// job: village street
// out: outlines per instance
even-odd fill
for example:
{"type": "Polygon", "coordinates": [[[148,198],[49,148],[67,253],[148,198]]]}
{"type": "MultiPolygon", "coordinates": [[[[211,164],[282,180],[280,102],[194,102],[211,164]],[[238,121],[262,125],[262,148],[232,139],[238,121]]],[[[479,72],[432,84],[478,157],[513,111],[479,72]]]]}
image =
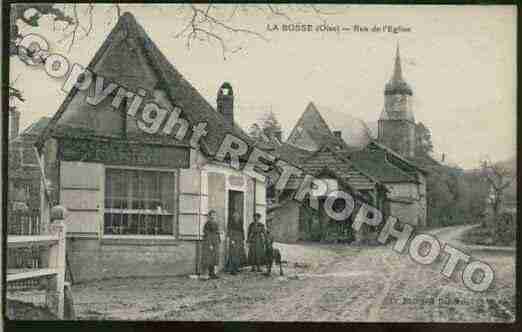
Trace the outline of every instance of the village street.
{"type": "MultiPolygon", "coordinates": [[[[153,320],[308,321],[509,321],[514,319],[515,305],[515,284],[514,253],[503,251],[466,251],[475,257],[492,265],[496,275],[492,288],[485,293],[476,294],[466,289],[458,273],[454,280],[449,280],[440,275],[440,262],[433,266],[421,266],[412,261],[407,254],[397,254],[389,247],[353,247],[337,245],[318,245],[310,244],[286,245],[278,244],[288,265],[284,267],[286,276],[282,277],[275,273],[269,278],[246,270],[240,276],[222,275],[219,280],[206,281],[177,277],[116,279],[74,286],[73,290],[76,314],[81,319],[153,320]]],[[[441,240],[459,244],[455,237],[470,226],[457,226],[433,231],[441,240]]]]}

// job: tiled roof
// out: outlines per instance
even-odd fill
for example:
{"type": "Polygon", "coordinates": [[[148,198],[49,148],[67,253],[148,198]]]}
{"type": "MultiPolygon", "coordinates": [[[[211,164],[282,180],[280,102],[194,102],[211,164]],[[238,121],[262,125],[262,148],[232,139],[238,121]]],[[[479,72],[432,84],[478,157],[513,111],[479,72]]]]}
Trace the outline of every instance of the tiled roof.
{"type": "Polygon", "coordinates": [[[330,129],[328,125],[318,110],[314,103],[310,102],[293,129],[289,136],[288,143],[295,143],[295,132],[299,130],[305,130],[316,144],[318,145],[319,149],[326,145],[331,147],[338,146],[346,146],[345,142],[342,139],[335,136],[330,129]]]}
{"type": "Polygon", "coordinates": [[[417,165],[430,167],[439,167],[443,165],[437,161],[432,157],[426,154],[422,154],[424,155],[416,155],[416,156],[412,158],[408,158],[408,159],[417,165]]]}
{"type": "Polygon", "coordinates": [[[414,160],[408,159],[399,154],[389,147],[374,140],[368,144],[367,149],[370,148],[376,147],[376,148],[384,151],[398,160],[402,163],[406,164],[408,167],[419,171],[425,174],[429,173],[426,169],[418,165],[414,160]]]}
{"type": "Polygon", "coordinates": [[[385,152],[380,150],[371,151],[366,149],[349,154],[350,160],[355,166],[377,178],[379,180],[384,183],[403,182],[417,182],[415,177],[403,171],[386,160],[385,152]]]}
{"type": "MultiPolygon", "coordinates": [[[[153,68],[155,73],[159,78],[161,88],[165,90],[167,96],[174,105],[179,105],[182,110],[181,117],[185,118],[192,126],[201,122],[207,122],[206,130],[208,134],[201,139],[202,150],[210,155],[215,155],[224,137],[228,132],[250,144],[254,143],[238,125],[229,125],[221,114],[214,109],[202,96],[177,70],[166,58],[140,25],[136,21],[132,14],[126,12],[119,19],[116,25],[95,55],[87,68],[92,69],[98,67],[107,68],[117,66],[125,71],[132,71],[133,69],[123,63],[128,56],[124,54],[116,59],[102,59],[108,50],[114,51],[113,44],[127,42],[137,54],[142,55],[153,68]],[[104,67],[100,65],[101,61],[113,61],[104,67]]],[[[71,100],[78,91],[73,88],[39,139],[37,146],[42,146],[44,140],[56,133],[58,120],[66,110],[71,100]]],[[[122,72],[119,77],[114,77],[114,71],[111,71],[111,79],[130,88],[136,88],[141,84],[139,75],[135,77],[122,72]]],[[[187,140],[191,137],[191,129],[185,136],[187,140]]],[[[102,69],[98,74],[105,75],[102,69]]],[[[171,138],[172,143],[176,143],[174,138],[171,138]]]]}
{"type": "Polygon", "coordinates": [[[330,130],[329,135],[331,136],[335,131],[339,131],[342,139],[348,148],[354,150],[363,148],[368,144],[371,139],[372,133],[367,123],[358,118],[352,116],[348,110],[328,107],[322,105],[314,104],[315,108],[326,122],[330,130]]]}
{"type": "Polygon", "coordinates": [[[287,143],[283,143],[278,146],[272,154],[277,157],[285,160],[297,167],[301,167],[305,163],[307,159],[311,157],[315,153],[310,151],[302,149],[291,144],[287,143]]]}

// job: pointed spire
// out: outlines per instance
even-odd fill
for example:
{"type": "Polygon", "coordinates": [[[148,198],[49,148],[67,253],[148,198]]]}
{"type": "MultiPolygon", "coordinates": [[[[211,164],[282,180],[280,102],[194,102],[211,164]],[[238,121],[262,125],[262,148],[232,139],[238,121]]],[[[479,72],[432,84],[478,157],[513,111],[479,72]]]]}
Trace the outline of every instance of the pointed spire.
{"type": "Polygon", "coordinates": [[[395,61],[393,75],[389,82],[385,85],[385,95],[396,94],[406,94],[411,95],[413,94],[411,89],[404,79],[402,75],[402,68],[400,56],[400,50],[399,43],[397,43],[395,61]]]}
{"type": "Polygon", "coordinates": [[[395,62],[394,71],[393,75],[392,80],[396,81],[400,81],[403,80],[402,77],[402,69],[401,65],[400,54],[399,43],[397,43],[396,54],[395,62]]]}

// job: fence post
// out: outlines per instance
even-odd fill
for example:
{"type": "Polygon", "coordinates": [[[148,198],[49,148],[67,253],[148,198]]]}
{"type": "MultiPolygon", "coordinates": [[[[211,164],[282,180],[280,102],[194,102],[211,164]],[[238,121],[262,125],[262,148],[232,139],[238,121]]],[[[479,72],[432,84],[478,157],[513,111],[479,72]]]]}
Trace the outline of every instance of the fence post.
{"type": "Polygon", "coordinates": [[[57,270],[55,286],[56,284],[57,308],[57,315],[60,319],[64,319],[64,298],[65,276],[66,264],[65,260],[66,240],[66,227],[64,222],[66,209],[63,207],[58,205],[51,209],[51,224],[49,225],[50,233],[58,236],[58,244],[54,245],[49,248],[49,260],[48,267],[57,270]]]}

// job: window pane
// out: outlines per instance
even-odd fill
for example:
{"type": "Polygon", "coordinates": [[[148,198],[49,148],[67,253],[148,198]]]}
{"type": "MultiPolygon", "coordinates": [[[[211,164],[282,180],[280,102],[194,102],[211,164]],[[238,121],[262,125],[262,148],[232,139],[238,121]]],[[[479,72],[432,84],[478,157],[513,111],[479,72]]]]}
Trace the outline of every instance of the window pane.
{"type": "Polygon", "coordinates": [[[132,234],[155,235],[173,235],[173,221],[175,210],[175,174],[171,172],[164,172],[133,170],[109,169],[106,171],[105,190],[105,209],[118,209],[122,211],[112,211],[105,213],[104,222],[104,234],[132,234]]]}

